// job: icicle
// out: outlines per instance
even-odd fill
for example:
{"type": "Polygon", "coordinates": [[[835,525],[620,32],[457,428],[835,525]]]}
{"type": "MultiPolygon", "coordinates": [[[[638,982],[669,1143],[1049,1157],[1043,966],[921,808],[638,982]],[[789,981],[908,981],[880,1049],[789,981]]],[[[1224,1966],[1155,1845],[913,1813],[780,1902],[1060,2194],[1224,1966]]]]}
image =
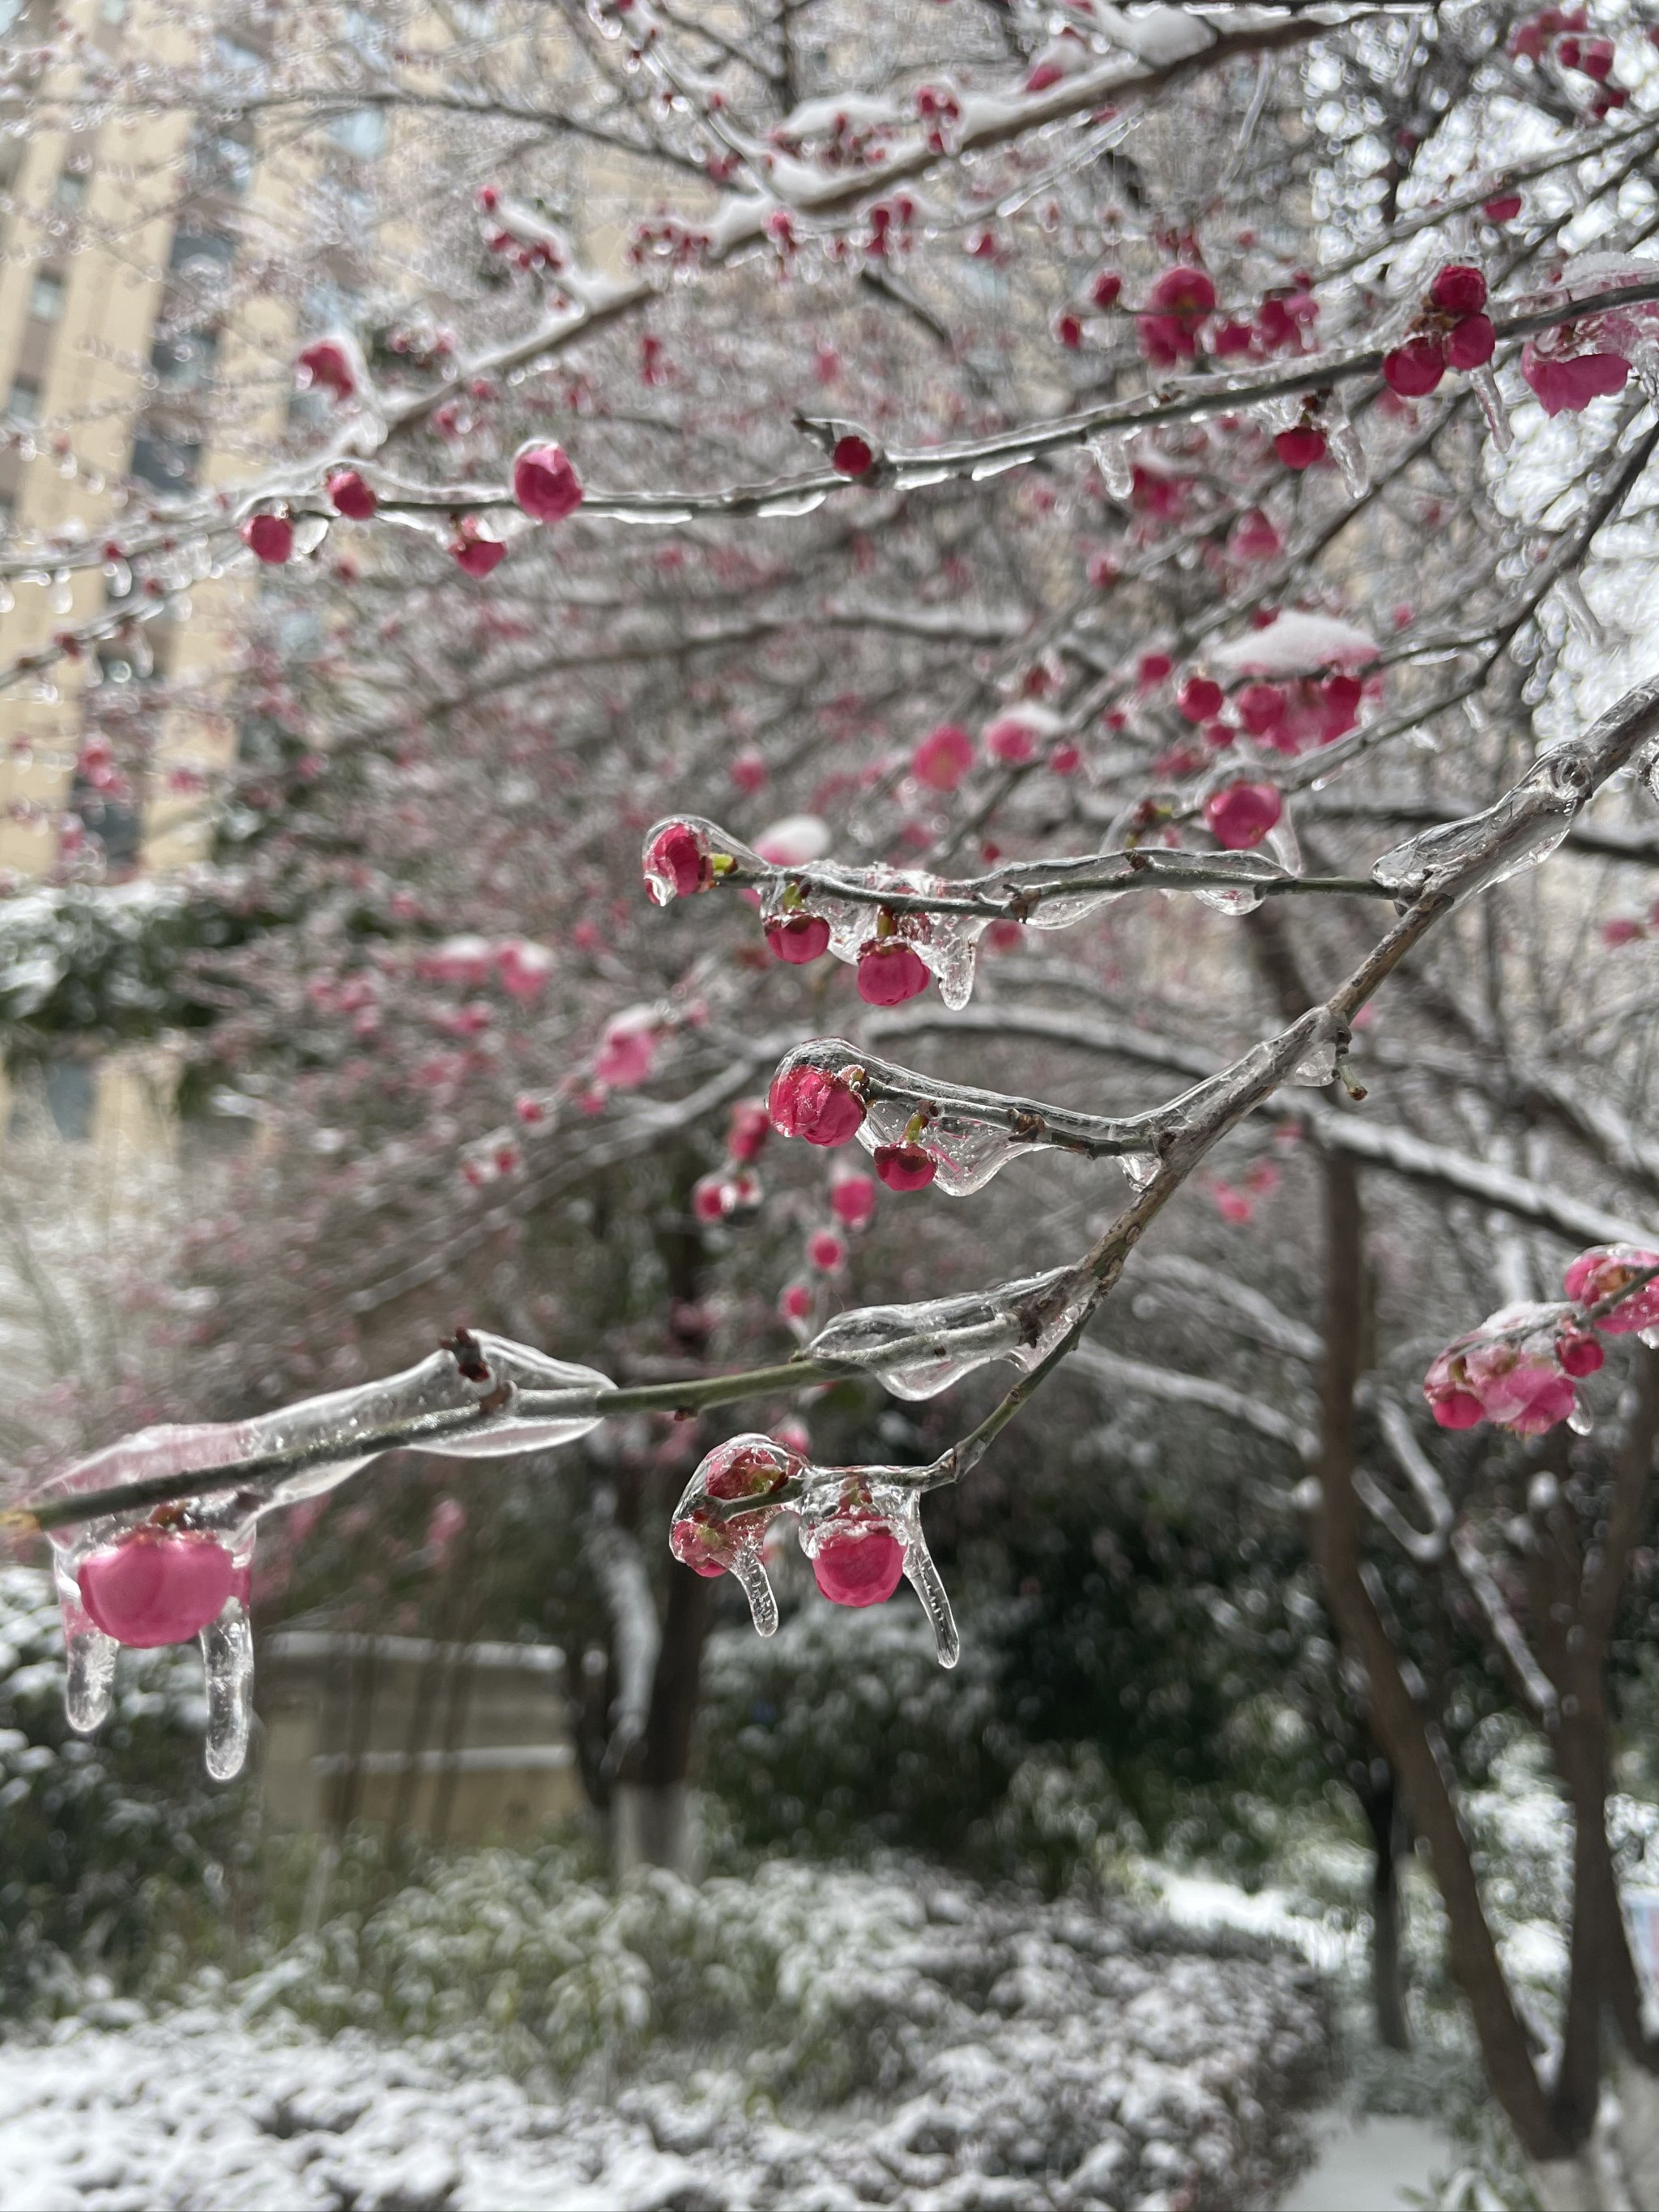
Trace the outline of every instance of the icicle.
{"type": "Polygon", "coordinates": [[[763,1566],[757,1554],[740,1548],[732,1559],[731,1569],[744,1591],[755,1629],[761,1637],[769,1637],[775,1633],[780,1622],[777,1602],[763,1566]]]}
{"type": "Polygon", "coordinates": [[[1507,405],[1490,363],[1480,365],[1469,373],[1470,385],[1485,416],[1495,446],[1500,453],[1507,453],[1513,446],[1513,431],[1507,405]]]}
{"type": "Polygon", "coordinates": [[[902,1538],[904,1571],[922,1604],[934,1634],[936,1656],[941,1668],[955,1668],[960,1657],[960,1637],[943,1581],[921,1536],[919,1518],[907,1528],[902,1538]]]}
{"type": "Polygon", "coordinates": [[[1327,401],[1323,423],[1329,453],[1335,460],[1346,489],[1351,499],[1362,499],[1370,489],[1369,466],[1357,429],[1348,417],[1339,397],[1334,394],[1327,401]]]}
{"type": "Polygon", "coordinates": [[[238,1774],[246,1759],[251,1723],[253,1673],[253,1650],[251,1626],[242,1599],[233,1595],[216,1620],[202,1628],[198,1638],[205,1671],[208,1709],[206,1763],[210,1776],[226,1782],[238,1774]]]}
{"type": "Polygon", "coordinates": [[[1594,1429],[1594,1416],[1582,1399],[1576,1397],[1572,1408],[1566,1417],[1566,1425],[1575,1435],[1588,1436],[1594,1429]]]}
{"type": "Polygon", "coordinates": [[[981,1365],[1003,1358],[1028,1372],[1073,1325],[1088,1286],[1079,1284],[1073,1270],[1063,1267],[980,1291],[912,1304],[860,1308],[838,1316],[807,1345],[806,1357],[875,1371],[893,1395],[912,1401],[931,1398],[981,1365]]]}
{"type": "Polygon", "coordinates": [[[1565,571],[1557,580],[1554,589],[1571,627],[1581,641],[1598,651],[1605,651],[1609,644],[1607,631],[1590,605],[1576,575],[1565,571]]]}
{"type": "Polygon", "coordinates": [[[1158,1168],[1158,1156],[1151,1152],[1127,1152],[1119,1155],[1117,1163],[1133,1188],[1138,1191],[1146,1188],[1154,1178],[1158,1168]]]}
{"type": "Polygon", "coordinates": [[[1091,434],[1086,443],[1099,471],[1104,487],[1114,500],[1121,503],[1129,501],[1134,487],[1130,434],[1102,430],[1091,434]]]}

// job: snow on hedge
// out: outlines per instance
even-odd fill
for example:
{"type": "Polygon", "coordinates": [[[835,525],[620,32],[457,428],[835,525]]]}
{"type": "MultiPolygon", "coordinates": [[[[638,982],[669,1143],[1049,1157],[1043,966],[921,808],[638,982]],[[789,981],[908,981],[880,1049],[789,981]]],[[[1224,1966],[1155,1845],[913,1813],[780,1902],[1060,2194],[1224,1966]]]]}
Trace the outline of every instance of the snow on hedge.
{"type": "Polygon", "coordinates": [[[532,1863],[489,1852],[456,1863],[454,1887],[404,1893],[343,1936],[337,1923],[282,1954],[230,1999],[125,2026],[82,2026],[0,2047],[0,2207],[6,2212],[198,2208],[530,2208],[907,2207],[1213,2207],[1257,2200],[1281,2177],[1299,2139],[1290,2113],[1317,2072],[1326,2037],[1322,2006],[1306,1966],[1280,1955],[1228,1956],[1118,1911],[995,1898],[958,1881],[908,1867],[869,1876],[775,1863],[750,1881],[688,1884],[653,1874],[612,1892],[589,1882],[530,1881],[532,1863]],[[505,2063],[516,2026],[543,2054],[525,2087],[505,2063]],[[327,2026],[351,2012],[376,2024],[321,2034],[299,2011],[327,2026]],[[424,2020],[441,2033],[384,2040],[398,2023],[424,2020]]]}

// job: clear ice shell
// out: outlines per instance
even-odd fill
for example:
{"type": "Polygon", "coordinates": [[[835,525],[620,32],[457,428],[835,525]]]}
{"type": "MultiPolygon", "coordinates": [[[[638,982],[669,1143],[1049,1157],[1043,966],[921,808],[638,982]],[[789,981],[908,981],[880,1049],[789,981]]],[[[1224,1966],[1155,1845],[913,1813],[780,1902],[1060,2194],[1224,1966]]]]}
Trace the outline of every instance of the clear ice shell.
{"type": "Polygon", "coordinates": [[[1293,1070],[1292,1081],[1301,1086],[1323,1088],[1335,1080],[1338,1054],[1334,1041],[1327,1040],[1316,1044],[1293,1070]]]}
{"type": "Polygon", "coordinates": [[[778,1604],[762,1562],[756,1554],[744,1551],[735,1555],[731,1569],[743,1589],[750,1607],[753,1625],[759,1636],[769,1637],[776,1632],[779,1624],[778,1604]]]}
{"type": "Polygon", "coordinates": [[[809,1466],[805,1471],[805,1494],[797,1505],[798,1533],[803,1552],[810,1560],[831,1536],[844,1531],[850,1519],[866,1526],[884,1528],[902,1547],[904,1573],[921,1603],[932,1627],[939,1664],[953,1668],[960,1656],[960,1639],[949,1598],[927,1545],[921,1521],[921,1490],[915,1480],[915,1470],[896,1468],[821,1468],[809,1466]]]}
{"type": "MultiPolygon", "coordinates": [[[[936,1164],[935,1185],[946,1194],[954,1197],[969,1196],[986,1186],[1018,1151],[1032,1149],[997,1127],[944,1111],[930,1120],[916,1141],[936,1164]]],[[[902,1100],[884,1099],[872,1102],[857,1133],[859,1141],[870,1152],[903,1143],[913,1110],[902,1100]]]]}
{"type": "Polygon", "coordinates": [[[1528,773],[1492,807],[1477,815],[1427,830],[1389,850],[1372,867],[1372,879],[1399,899],[1411,897],[1439,879],[1451,879],[1459,896],[1506,880],[1548,858],[1565,840],[1585,794],[1584,777],[1573,753],[1559,746],[1540,756],[1528,773]]]}
{"type": "MultiPolygon", "coordinates": [[[[800,883],[800,872],[780,866],[762,894],[762,918],[769,922],[790,913],[811,915],[829,923],[830,955],[843,962],[855,964],[866,946],[878,937],[878,899],[836,896],[837,887],[868,893],[921,896],[953,896],[958,888],[922,871],[894,869],[882,863],[862,868],[843,868],[829,862],[813,865],[810,886],[802,885],[797,902],[788,903],[791,886],[800,883]]],[[[975,980],[977,944],[989,921],[988,915],[894,912],[894,934],[913,949],[936,981],[944,1005],[956,1012],[969,1004],[975,980]]]]}
{"type": "MultiPolygon", "coordinates": [[[[260,1516],[336,1487],[382,1450],[374,1432],[479,1407],[480,1400],[505,1384],[510,1392],[501,1410],[470,1423],[464,1437],[434,1435],[421,1447],[447,1456],[495,1456],[551,1447],[585,1434],[605,1419],[599,1402],[615,1384],[593,1369],[556,1360],[506,1340],[481,1332],[471,1340],[489,1379],[468,1380],[453,1351],[445,1349],[398,1376],[308,1401],[240,1423],[162,1425],[140,1432],[64,1470],[32,1493],[37,1500],[98,1491],[137,1480],[224,1468],[226,1483],[177,1506],[179,1528],[218,1536],[245,1578],[260,1516]],[[315,1451],[315,1462],[269,1484],[260,1482],[257,1463],[270,1452],[315,1451]]],[[[81,1601],[79,1564],[132,1529],[152,1523],[142,1507],[81,1522],[50,1535],[67,1650],[66,1711],[72,1728],[90,1733],[108,1714],[118,1644],[95,1627],[81,1601]]],[[[210,1774],[225,1780],[240,1770],[246,1753],[252,1679],[252,1636],[241,1597],[233,1594],[218,1619],[200,1632],[210,1715],[206,1759],[210,1774]]]]}
{"type": "Polygon", "coordinates": [[[836,1317],[807,1345],[805,1356],[874,1371],[894,1395],[911,1401],[931,1398],[978,1367],[1005,1358],[1027,1372],[1060,1340],[1073,1322],[1088,1285],[1077,1284],[1074,1271],[1063,1267],[980,1291],[908,1305],[874,1306],[851,1310],[836,1317]],[[1071,1299],[1063,1295],[1068,1284],[1078,1292],[1071,1299]]]}

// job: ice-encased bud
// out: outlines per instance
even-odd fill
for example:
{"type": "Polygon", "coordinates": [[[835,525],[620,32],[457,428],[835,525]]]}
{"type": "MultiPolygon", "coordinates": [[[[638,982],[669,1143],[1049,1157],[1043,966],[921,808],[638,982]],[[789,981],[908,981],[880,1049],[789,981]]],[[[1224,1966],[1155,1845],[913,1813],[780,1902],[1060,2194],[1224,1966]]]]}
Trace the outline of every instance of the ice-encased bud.
{"type": "Polygon", "coordinates": [[[641,871],[649,896],[658,906],[712,888],[724,873],[720,859],[741,862],[747,872],[767,873],[766,865],[753,850],[706,817],[684,815],[664,818],[646,832],[641,851],[641,871]]]}
{"type": "Polygon", "coordinates": [[[1640,1278],[1649,1269],[1659,1266],[1659,1252],[1624,1243],[1595,1247],[1580,1255],[1567,1268],[1564,1285],[1567,1297],[1580,1304],[1591,1307],[1607,1297],[1628,1290],[1630,1294],[1592,1324],[1606,1334],[1636,1334],[1644,1343],[1650,1343],[1659,1327],[1659,1276],[1640,1284],[1640,1278]]]}
{"type": "Polygon", "coordinates": [[[1588,779],[1574,752],[1559,746],[1540,757],[1525,775],[1489,810],[1424,832],[1389,850],[1372,867],[1372,879],[1398,899],[1409,898],[1442,880],[1455,886],[1457,896],[1502,882],[1547,859],[1564,841],[1587,794],[1588,779]]]}
{"type": "Polygon", "coordinates": [[[947,1595],[927,1546],[921,1522],[921,1492],[913,1470],[896,1468],[822,1469],[809,1467],[805,1473],[806,1490],[797,1508],[800,1546],[812,1565],[819,1589],[834,1602],[858,1606],[884,1601],[896,1586],[894,1557],[921,1601],[933,1629],[937,1657],[943,1667],[954,1667],[960,1655],[960,1640],[947,1595]]]}
{"type": "Polygon", "coordinates": [[[980,1366],[1006,1359],[1028,1372],[1072,1327],[1090,1286],[1065,1267],[975,1292],[907,1305],[881,1305],[853,1310],[836,1317],[805,1346],[805,1357],[873,1372],[895,1395],[914,1401],[933,1397],[980,1366]]]}
{"type": "Polygon", "coordinates": [[[264,1514],[331,1490],[388,1447],[385,1436],[447,1456],[498,1456],[549,1448],[584,1435],[605,1419],[599,1401],[616,1386],[599,1372],[484,1333],[468,1334],[404,1373],[235,1423],[162,1425],[139,1432],[52,1477],[31,1494],[39,1500],[96,1492],[132,1482],[223,1471],[223,1482],[186,1500],[100,1516],[51,1533],[69,1662],[65,1703],[72,1727],[88,1732],[106,1717],[118,1647],[152,1648],[199,1638],[209,1676],[209,1771],[224,1779],[239,1769],[246,1746],[252,1658],[246,1606],[257,1522],[264,1514]],[[301,1464],[271,1478],[269,1459],[299,1455],[301,1464]]]}
{"type": "Polygon", "coordinates": [[[774,1633],[778,1625],[777,1604],[758,1555],[766,1534],[781,1508],[765,1502],[800,1476],[804,1465],[799,1456],[763,1433],[746,1433],[728,1440],[707,1455],[694,1472],[675,1510],[671,1526],[670,1547],[675,1558],[700,1575],[710,1577],[730,1571],[744,1587],[757,1631],[764,1637],[774,1633]],[[727,1517],[714,1510],[710,1501],[723,1503],[754,1499],[754,1510],[727,1517]]]}

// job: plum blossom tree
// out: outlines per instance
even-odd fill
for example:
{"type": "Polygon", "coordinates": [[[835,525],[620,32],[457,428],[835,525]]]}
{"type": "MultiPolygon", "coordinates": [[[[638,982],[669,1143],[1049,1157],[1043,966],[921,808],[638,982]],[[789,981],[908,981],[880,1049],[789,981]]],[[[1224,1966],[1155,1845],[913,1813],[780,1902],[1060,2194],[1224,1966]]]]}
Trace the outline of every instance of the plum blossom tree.
{"type": "MultiPolygon", "coordinates": [[[[254,1535],[394,1449],[529,1462],[577,1442],[637,1474],[589,1514],[587,1556],[615,1620],[613,1775],[659,1796],[683,1784],[710,1588],[736,1578],[763,1635],[778,1620],[766,1562],[792,1524],[826,1600],[861,1607],[912,1583],[948,1667],[958,1638],[922,1516],[1063,1387],[1203,1407],[1290,1455],[1272,1510],[1298,1516],[1370,1732],[1431,1860],[1492,2086],[1552,2206],[1659,2196],[1659,2086],[1607,1839],[1609,1651],[1644,1565],[1659,1402],[1650,902],[1659,686],[1633,649],[1650,604],[1659,366],[1659,58],[1638,9],[1440,5],[744,4],[702,22],[645,0],[295,9],[249,0],[220,26],[241,43],[111,55],[66,11],[14,38],[13,97],[27,127],[119,134],[138,112],[187,115],[283,183],[281,222],[231,211],[212,298],[181,282],[162,314],[182,334],[275,294],[298,323],[290,428],[273,457],[241,387],[203,378],[185,427],[239,469],[196,492],[105,485],[99,526],[8,545],[0,568],[19,594],[103,575],[102,603],[0,673],[34,698],[183,623],[210,584],[241,592],[233,661],[168,684],[87,686],[76,788],[190,797],[213,828],[216,868],[175,888],[157,1020],[191,1006],[199,1071],[264,1138],[181,1260],[215,1294],[190,1353],[200,1425],[152,1429],[27,1486],[10,1525],[51,1537],[70,1642],[71,1718],[96,1726],[120,1645],[202,1638],[215,1772],[234,1771],[246,1736],[254,1535]],[[1369,1554],[1382,1546],[1475,1627],[1553,1758],[1576,1832],[1560,2016],[1540,2038],[1498,1955],[1428,1668],[1369,1554]],[[820,1464],[810,1429],[825,1389],[853,1379],[919,1407],[931,1448],[896,1464],[820,1464]],[[1157,1282],[1158,1225],[1213,1372],[1112,1350],[1121,1285],[1157,1282]],[[1304,1343],[1317,1377],[1245,1388],[1220,1346],[1304,1343]],[[658,1617],[637,1537],[678,1489],[666,1609],[658,1617]],[[229,719],[234,763],[165,749],[179,714],[229,719]],[[392,125],[372,175],[326,151],[365,112],[392,125]],[[1596,2132],[1602,2076],[1617,2060],[1624,2127],[1596,2132]],[[775,1425],[726,1435],[718,1411],[750,1400],[775,1425]],[[178,901],[213,924],[179,954],[178,901]],[[983,1411],[941,1428],[938,1394],[983,1411]],[[458,1298],[501,1327],[453,1328],[458,1298]],[[607,1264],[615,1325],[591,1320],[607,1264]]],[[[64,826],[58,884],[0,922],[37,963],[13,1018],[113,1033],[129,969],[84,919],[108,907],[92,811],[64,826]]],[[[70,416],[14,433],[68,471],[87,425],[70,416]]],[[[180,172],[173,215],[197,219],[205,187],[180,172]]]]}

